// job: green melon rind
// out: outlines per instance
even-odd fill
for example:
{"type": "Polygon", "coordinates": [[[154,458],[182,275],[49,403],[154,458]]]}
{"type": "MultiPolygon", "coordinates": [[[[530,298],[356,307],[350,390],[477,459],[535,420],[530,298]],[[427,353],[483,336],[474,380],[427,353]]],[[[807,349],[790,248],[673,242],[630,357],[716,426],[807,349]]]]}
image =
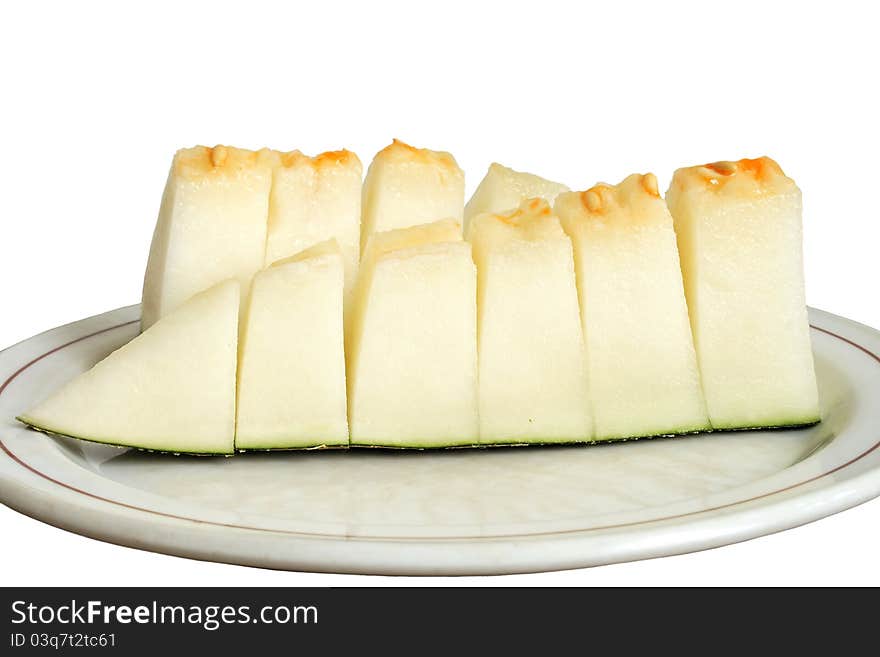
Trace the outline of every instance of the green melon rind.
{"type": "Polygon", "coordinates": [[[595,439],[571,440],[564,442],[537,441],[525,442],[506,442],[478,443],[470,442],[454,444],[422,444],[418,443],[396,444],[363,444],[353,443],[349,446],[354,449],[368,449],[398,451],[429,451],[454,450],[504,448],[515,448],[567,446],[586,446],[643,439],[668,438],[685,434],[661,434],[635,437],[616,437],[595,439]]]}
{"type": "Polygon", "coordinates": [[[595,438],[579,438],[573,437],[557,438],[553,438],[515,439],[497,439],[482,441],[474,445],[480,447],[503,446],[517,446],[544,445],[548,446],[557,445],[582,444],[588,444],[599,440],[595,438]]]}
{"type": "Polygon", "coordinates": [[[530,441],[478,443],[467,441],[447,444],[423,443],[416,441],[394,444],[360,443],[351,442],[350,447],[355,448],[402,450],[410,449],[421,450],[433,450],[502,447],[556,446],[575,445],[593,445],[609,443],[666,438],[721,432],[756,430],[781,430],[803,428],[816,425],[821,419],[810,418],[785,421],[759,426],[706,427],[702,425],[639,435],[614,435],[595,437],[588,439],[567,439],[563,441],[549,440],[534,440],[530,441]]]}
{"type": "Polygon", "coordinates": [[[32,429],[47,434],[122,448],[131,448],[150,453],[166,453],[201,456],[231,455],[235,453],[256,452],[330,450],[361,449],[375,449],[401,451],[408,450],[446,450],[476,448],[581,445],[592,445],[712,433],[757,430],[791,430],[813,426],[820,422],[822,418],[801,418],[778,421],[765,425],[751,426],[737,425],[690,428],[633,436],[604,436],[581,440],[577,439],[479,443],[472,441],[459,441],[439,444],[434,442],[428,443],[409,441],[402,443],[387,444],[355,442],[334,444],[320,443],[307,445],[278,447],[260,447],[250,446],[243,448],[234,447],[234,451],[193,451],[157,446],[147,447],[82,436],[72,435],[40,424],[23,415],[15,418],[32,429]]]}
{"type": "Polygon", "coordinates": [[[235,449],[236,453],[255,452],[294,451],[326,450],[335,449],[346,449],[350,446],[347,441],[337,443],[319,442],[296,445],[277,446],[277,445],[254,445],[240,446],[236,445],[235,449]]]}
{"type": "Polygon", "coordinates": [[[415,449],[419,450],[479,447],[480,444],[471,440],[461,440],[439,443],[435,441],[427,442],[414,441],[388,443],[370,442],[350,442],[349,446],[355,448],[405,449],[415,449]]]}
{"type": "Polygon", "coordinates": [[[40,425],[35,420],[29,419],[26,415],[16,416],[16,419],[32,429],[42,433],[98,444],[122,448],[133,448],[141,451],[155,453],[168,453],[184,455],[205,456],[214,456],[218,455],[231,456],[235,451],[215,451],[211,450],[189,451],[184,449],[159,446],[155,445],[148,447],[130,443],[122,443],[98,438],[74,435],[46,426],[40,425]]]}
{"type": "Polygon", "coordinates": [[[816,425],[821,422],[821,416],[808,416],[810,417],[791,418],[784,420],[774,420],[755,425],[748,425],[731,423],[729,424],[713,424],[713,431],[736,431],[759,430],[792,429],[803,428],[816,425]]]}
{"type": "Polygon", "coordinates": [[[708,433],[712,431],[701,427],[696,429],[687,429],[656,434],[647,434],[639,436],[619,436],[597,437],[586,439],[545,440],[517,441],[503,442],[499,440],[491,443],[479,443],[468,441],[452,444],[421,443],[416,441],[409,441],[405,443],[390,444],[366,443],[351,443],[351,448],[358,448],[400,450],[412,449],[421,450],[431,450],[506,447],[555,446],[578,445],[591,445],[614,442],[620,442],[632,440],[670,437],[702,433],[708,433]]]}
{"type": "Polygon", "coordinates": [[[635,434],[611,434],[596,436],[592,439],[592,443],[611,442],[654,438],[661,437],[669,437],[691,435],[703,433],[712,433],[712,428],[706,425],[697,425],[695,426],[671,428],[650,432],[635,434]]]}
{"type": "Polygon", "coordinates": [[[734,424],[708,427],[703,426],[664,431],[659,433],[649,433],[641,435],[623,436],[606,436],[594,438],[590,443],[619,442],[631,440],[646,439],[726,432],[761,430],[781,430],[805,428],[818,424],[822,418],[812,418],[801,418],[782,421],[774,421],[758,425],[738,425],[734,424]]]}

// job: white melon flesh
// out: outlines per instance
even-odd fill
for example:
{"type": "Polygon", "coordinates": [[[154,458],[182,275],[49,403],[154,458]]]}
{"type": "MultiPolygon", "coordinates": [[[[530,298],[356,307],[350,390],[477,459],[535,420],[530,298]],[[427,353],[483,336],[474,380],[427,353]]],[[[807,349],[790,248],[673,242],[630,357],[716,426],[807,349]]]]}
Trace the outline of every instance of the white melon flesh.
{"type": "Polygon", "coordinates": [[[395,139],[392,144],[377,153],[368,170],[364,184],[361,233],[362,252],[373,233],[409,227],[451,218],[461,224],[464,204],[464,174],[450,153],[415,148],[395,139]]]}
{"type": "Polygon", "coordinates": [[[348,444],[348,435],[343,337],[343,300],[344,266],[343,257],[335,239],[317,245],[295,256],[280,261],[255,276],[241,340],[236,437],[237,449],[285,449],[348,444]]]}
{"type": "Polygon", "coordinates": [[[592,439],[592,425],[587,386],[584,346],[573,263],[572,246],[546,201],[533,199],[524,201],[520,209],[502,214],[480,213],[471,222],[469,240],[472,244],[478,272],[478,331],[480,436],[482,444],[580,442],[592,439]]]}
{"type": "Polygon", "coordinates": [[[478,443],[476,348],[476,273],[469,244],[460,240],[460,226],[450,221],[430,227],[417,227],[374,237],[362,261],[357,288],[356,311],[349,329],[348,373],[351,444],[396,447],[440,447],[478,443]],[[443,241],[444,234],[458,241],[443,241]]]}
{"type": "Polygon", "coordinates": [[[596,439],[601,440],[692,432],[709,428],[686,307],[671,216],[659,195],[654,175],[631,175],[618,186],[598,185],[584,193],[568,192],[557,197],[555,211],[573,242],[596,439]]]}
{"type": "Polygon", "coordinates": [[[346,298],[350,292],[355,280],[360,252],[360,229],[362,164],[355,154],[345,150],[322,153],[312,158],[297,151],[285,153],[270,150],[273,166],[273,183],[270,196],[268,224],[264,264],[268,266],[280,259],[284,259],[325,240],[334,239],[339,245],[345,265],[346,298]]]}
{"type": "Polygon", "coordinates": [[[97,442],[148,449],[185,453],[232,453],[234,448],[235,404],[239,285],[231,279],[196,295],[141,334],[56,392],[46,400],[20,417],[21,421],[40,430],[97,442]]]}
{"type": "Polygon", "coordinates": [[[714,428],[727,429],[812,424],[820,419],[817,390],[805,301],[802,248],[801,192],[769,157],[686,168],[676,171],[667,198],[675,223],[693,332],[710,419],[714,428]]]}
{"type": "Polygon", "coordinates": [[[242,298],[246,298],[252,275],[263,267],[272,169],[265,152],[257,152],[222,146],[213,148],[199,147],[178,151],[174,159],[164,193],[150,251],[143,287],[142,330],[147,328],[195,294],[229,278],[235,278],[240,282],[242,298]]]}
{"type": "Polygon", "coordinates": [[[464,211],[464,230],[467,235],[471,220],[477,215],[483,213],[496,213],[517,209],[524,200],[532,198],[542,198],[552,203],[557,195],[568,190],[566,186],[529,173],[519,172],[496,163],[492,163],[483,179],[466,205],[464,211]]]}
{"type": "Polygon", "coordinates": [[[352,381],[350,371],[351,365],[355,360],[359,349],[364,313],[366,309],[366,301],[372,280],[373,265],[378,258],[393,251],[429,244],[460,241],[462,231],[460,223],[451,219],[445,219],[417,226],[376,233],[370,236],[359,265],[359,272],[349,310],[345,315],[346,362],[349,369],[348,381],[350,393],[352,381]]]}

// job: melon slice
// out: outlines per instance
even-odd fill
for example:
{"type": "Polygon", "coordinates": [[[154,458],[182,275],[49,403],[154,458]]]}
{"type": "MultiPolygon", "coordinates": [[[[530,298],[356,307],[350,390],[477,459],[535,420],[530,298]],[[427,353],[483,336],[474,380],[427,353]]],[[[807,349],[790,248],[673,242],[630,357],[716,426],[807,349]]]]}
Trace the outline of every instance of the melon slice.
{"type": "Polygon", "coordinates": [[[802,248],[801,192],[773,160],[765,157],[679,169],[666,196],[675,221],[693,332],[710,419],[714,428],[727,429],[815,424],[820,418],[805,299],[802,248]]]}
{"type": "Polygon", "coordinates": [[[351,386],[351,365],[356,359],[360,344],[360,338],[368,293],[372,280],[373,265],[378,258],[392,251],[418,246],[437,243],[461,241],[462,230],[460,223],[451,219],[446,219],[404,229],[396,229],[373,234],[369,239],[360,261],[359,272],[351,302],[351,307],[345,318],[346,359],[348,370],[349,393],[351,386]]]}
{"type": "Polygon", "coordinates": [[[222,146],[213,148],[199,147],[178,151],[174,158],[164,193],[152,242],[144,281],[142,309],[142,329],[148,328],[161,317],[177,308],[193,295],[229,278],[238,278],[243,300],[247,294],[253,274],[263,266],[272,171],[269,159],[264,151],[257,152],[222,146]]]}
{"type": "Polygon", "coordinates": [[[399,447],[438,447],[478,444],[476,348],[476,273],[469,244],[460,240],[460,224],[446,221],[373,236],[361,264],[355,302],[355,311],[349,330],[348,370],[350,435],[352,445],[399,447]]]}
{"type": "Polygon", "coordinates": [[[348,444],[348,435],[343,337],[343,308],[344,258],[335,240],[328,240],[289,258],[277,262],[254,277],[247,315],[243,323],[238,388],[237,422],[235,442],[238,449],[285,449],[348,444]]]}
{"type": "Polygon", "coordinates": [[[335,239],[341,251],[345,266],[346,299],[350,293],[355,280],[360,252],[360,229],[362,165],[356,155],[346,150],[340,150],[309,157],[297,151],[286,153],[275,151],[268,152],[273,164],[273,183],[270,197],[265,256],[264,262],[267,267],[278,260],[291,256],[327,239],[335,239]]]}
{"type": "Polygon", "coordinates": [[[496,213],[517,209],[524,200],[532,198],[542,198],[552,203],[557,195],[568,190],[565,185],[545,179],[533,174],[517,171],[493,162],[464,209],[464,231],[468,233],[470,221],[477,215],[485,212],[496,213]]]}
{"type": "Polygon", "coordinates": [[[449,218],[461,223],[464,203],[464,174],[450,153],[415,148],[395,139],[392,144],[377,153],[368,170],[364,184],[361,235],[362,252],[373,233],[409,227],[449,218]]]}
{"type": "Polygon", "coordinates": [[[480,439],[483,444],[582,442],[592,438],[592,426],[587,387],[585,354],[575,278],[571,241],[563,231],[557,218],[543,199],[525,200],[519,209],[501,214],[481,213],[471,221],[469,240],[472,244],[478,273],[478,331],[480,439]]]}
{"type": "Polygon", "coordinates": [[[73,380],[18,419],[39,430],[102,443],[181,453],[232,453],[234,448],[235,402],[239,292],[239,282],[230,279],[196,295],[128,343],[73,380]]]}
{"type": "Polygon", "coordinates": [[[596,439],[601,440],[693,432],[709,428],[687,312],[672,219],[657,189],[657,179],[651,174],[630,176],[617,186],[601,184],[581,193],[569,192],[556,197],[555,211],[573,242],[582,320],[585,334],[589,379],[596,439]]]}

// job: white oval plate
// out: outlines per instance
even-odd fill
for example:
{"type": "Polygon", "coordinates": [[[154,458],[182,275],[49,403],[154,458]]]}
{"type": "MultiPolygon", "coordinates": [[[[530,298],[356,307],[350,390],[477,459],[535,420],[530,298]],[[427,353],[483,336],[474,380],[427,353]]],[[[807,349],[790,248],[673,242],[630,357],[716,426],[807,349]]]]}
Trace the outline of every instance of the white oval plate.
{"type": "Polygon", "coordinates": [[[0,501],[19,511],[62,528],[117,544],[199,559],[273,568],[328,572],[435,575],[499,574],[575,568],[682,553],[736,542],[800,525],[859,504],[880,494],[880,332],[816,309],[809,312],[824,420],[815,427],[799,430],[727,433],[589,447],[552,447],[432,452],[351,451],[245,454],[231,458],[158,455],[47,436],[24,428],[12,418],[135,336],[140,307],[130,306],[48,331],[0,353],[0,501]]]}

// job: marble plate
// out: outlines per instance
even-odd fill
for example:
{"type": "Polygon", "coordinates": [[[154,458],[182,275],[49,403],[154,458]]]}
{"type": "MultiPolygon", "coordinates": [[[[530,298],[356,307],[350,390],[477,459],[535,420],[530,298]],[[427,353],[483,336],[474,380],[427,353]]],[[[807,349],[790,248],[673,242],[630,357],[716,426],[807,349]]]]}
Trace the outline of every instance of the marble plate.
{"type": "Polygon", "coordinates": [[[130,306],[48,331],[0,353],[0,501],[19,511],[59,527],[113,543],[199,559],[281,569],[355,573],[452,575],[528,572],[582,567],[688,552],[732,543],[800,525],[856,505],[880,495],[880,332],[819,310],[809,312],[824,418],[816,427],[798,430],[728,433],[588,447],[513,448],[433,452],[339,451],[239,455],[232,458],[158,455],[47,436],[21,427],[13,417],[136,335],[139,306],[130,306]]]}

